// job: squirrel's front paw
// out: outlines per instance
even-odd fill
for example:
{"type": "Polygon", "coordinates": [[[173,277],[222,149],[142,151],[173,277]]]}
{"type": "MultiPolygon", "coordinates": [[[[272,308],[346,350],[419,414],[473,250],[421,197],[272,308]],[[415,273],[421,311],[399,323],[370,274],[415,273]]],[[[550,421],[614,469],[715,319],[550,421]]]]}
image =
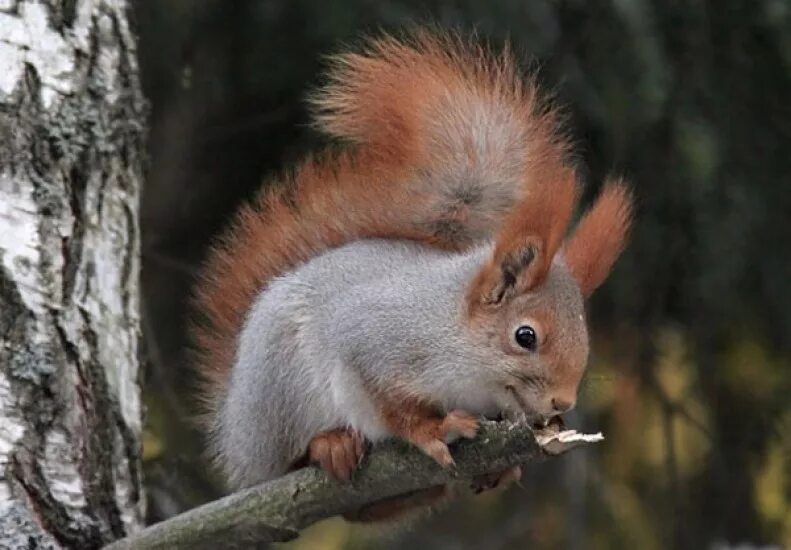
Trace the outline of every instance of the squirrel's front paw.
{"type": "Polygon", "coordinates": [[[447,443],[451,443],[460,438],[473,439],[477,433],[479,426],[479,419],[461,410],[455,410],[448,413],[442,421],[443,440],[447,443]]]}
{"type": "Polygon", "coordinates": [[[410,441],[442,466],[446,468],[455,464],[449,450],[448,444],[460,438],[470,439],[475,437],[480,423],[477,418],[465,412],[458,410],[450,411],[444,418],[435,418],[427,419],[411,433],[410,441]]]}
{"type": "Polygon", "coordinates": [[[365,446],[363,438],[359,432],[346,428],[340,428],[319,433],[310,442],[308,448],[308,461],[317,464],[335,479],[348,482],[352,473],[364,456],[365,446]]]}

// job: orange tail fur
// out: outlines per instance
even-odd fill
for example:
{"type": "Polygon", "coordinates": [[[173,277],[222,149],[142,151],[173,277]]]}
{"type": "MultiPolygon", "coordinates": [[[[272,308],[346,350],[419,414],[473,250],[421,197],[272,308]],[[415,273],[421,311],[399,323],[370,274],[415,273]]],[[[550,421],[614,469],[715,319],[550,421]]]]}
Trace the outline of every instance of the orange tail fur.
{"type": "Polygon", "coordinates": [[[313,97],[318,127],[350,144],[343,152],[323,154],[306,161],[281,185],[266,187],[257,200],[241,209],[232,225],[210,253],[196,296],[196,307],[202,314],[193,331],[199,354],[199,369],[206,382],[206,398],[211,411],[221,401],[234,359],[236,340],[253,299],[273,279],[326,250],[359,239],[380,237],[414,239],[439,248],[460,249],[492,237],[521,201],[554,191],[549,183],[571,170],[565,165],[570,146],[559,129],[556,113],[540,99],[532,79],[524,77],[507,49],[496,55],[457,37],[418,31],[402,41],[389,37],[369,41],[361,51],[334,57],[328,85],[313,97]]]}

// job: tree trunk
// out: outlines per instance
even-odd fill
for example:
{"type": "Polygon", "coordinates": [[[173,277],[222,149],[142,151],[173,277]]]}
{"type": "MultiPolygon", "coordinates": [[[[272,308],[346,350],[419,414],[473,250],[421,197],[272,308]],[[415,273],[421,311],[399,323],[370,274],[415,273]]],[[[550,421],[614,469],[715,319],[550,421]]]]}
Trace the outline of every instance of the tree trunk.
{"type": "Polygon", "coordinates": [[[0,0],[0,548],[97,548],[140,527],[143,513],[140,479],[140,410],[138,293],[139,247],[138,208],[142,177],[143,104],[138,80],[134,41],[128,27],[126,0],[0,0]]]}

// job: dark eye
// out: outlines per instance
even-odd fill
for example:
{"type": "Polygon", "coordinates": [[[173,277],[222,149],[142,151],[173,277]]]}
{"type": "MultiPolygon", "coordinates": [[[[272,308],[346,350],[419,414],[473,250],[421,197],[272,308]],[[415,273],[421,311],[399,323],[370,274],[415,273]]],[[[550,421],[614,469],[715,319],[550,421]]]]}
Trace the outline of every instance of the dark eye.
{"type": "Polygon", "coordinates": [[[537,344],[537,335],[535,330],[529,326],[525,325],[518,328],[515,333],[515,339],[518,345],[531,351],[535,351],[537,344]]]}

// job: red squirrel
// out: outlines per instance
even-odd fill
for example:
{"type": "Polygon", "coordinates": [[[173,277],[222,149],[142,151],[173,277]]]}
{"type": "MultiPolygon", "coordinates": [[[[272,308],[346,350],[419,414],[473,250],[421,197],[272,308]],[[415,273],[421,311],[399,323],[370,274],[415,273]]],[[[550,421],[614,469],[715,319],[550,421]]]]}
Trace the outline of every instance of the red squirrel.
{"type": "Polygon", "coordinates": [[[583,301],[604,281],[625,244],[632,217],[631,193],[621,180],[610,180],[573,230],[568,231],[578,197],[578,172],[557,109],[544,99],[532,78],[524,75],[508,49],[494,53],[473,40],[420,29],[402,40],[388,36],[368,40],[361,49],[332,58],[327,84],[311,98],[317,127],[344,145],[305,159],[282,183],[266,185],[257,199],[241,208],[232,225],[210,253],[195,299],[203,318],[195,330],[205,388],[210,445],[219,466],[233,487],[247,486],[279,476],[303,463],[314,462],[339,479],[349,479],[367,444],[390,436],[405,439],[445,467],[454,464],[448,443],[459,437],[474,438],[480,417],[520,413],[540,422],[573,408],[589,352],[583,301]]]}

